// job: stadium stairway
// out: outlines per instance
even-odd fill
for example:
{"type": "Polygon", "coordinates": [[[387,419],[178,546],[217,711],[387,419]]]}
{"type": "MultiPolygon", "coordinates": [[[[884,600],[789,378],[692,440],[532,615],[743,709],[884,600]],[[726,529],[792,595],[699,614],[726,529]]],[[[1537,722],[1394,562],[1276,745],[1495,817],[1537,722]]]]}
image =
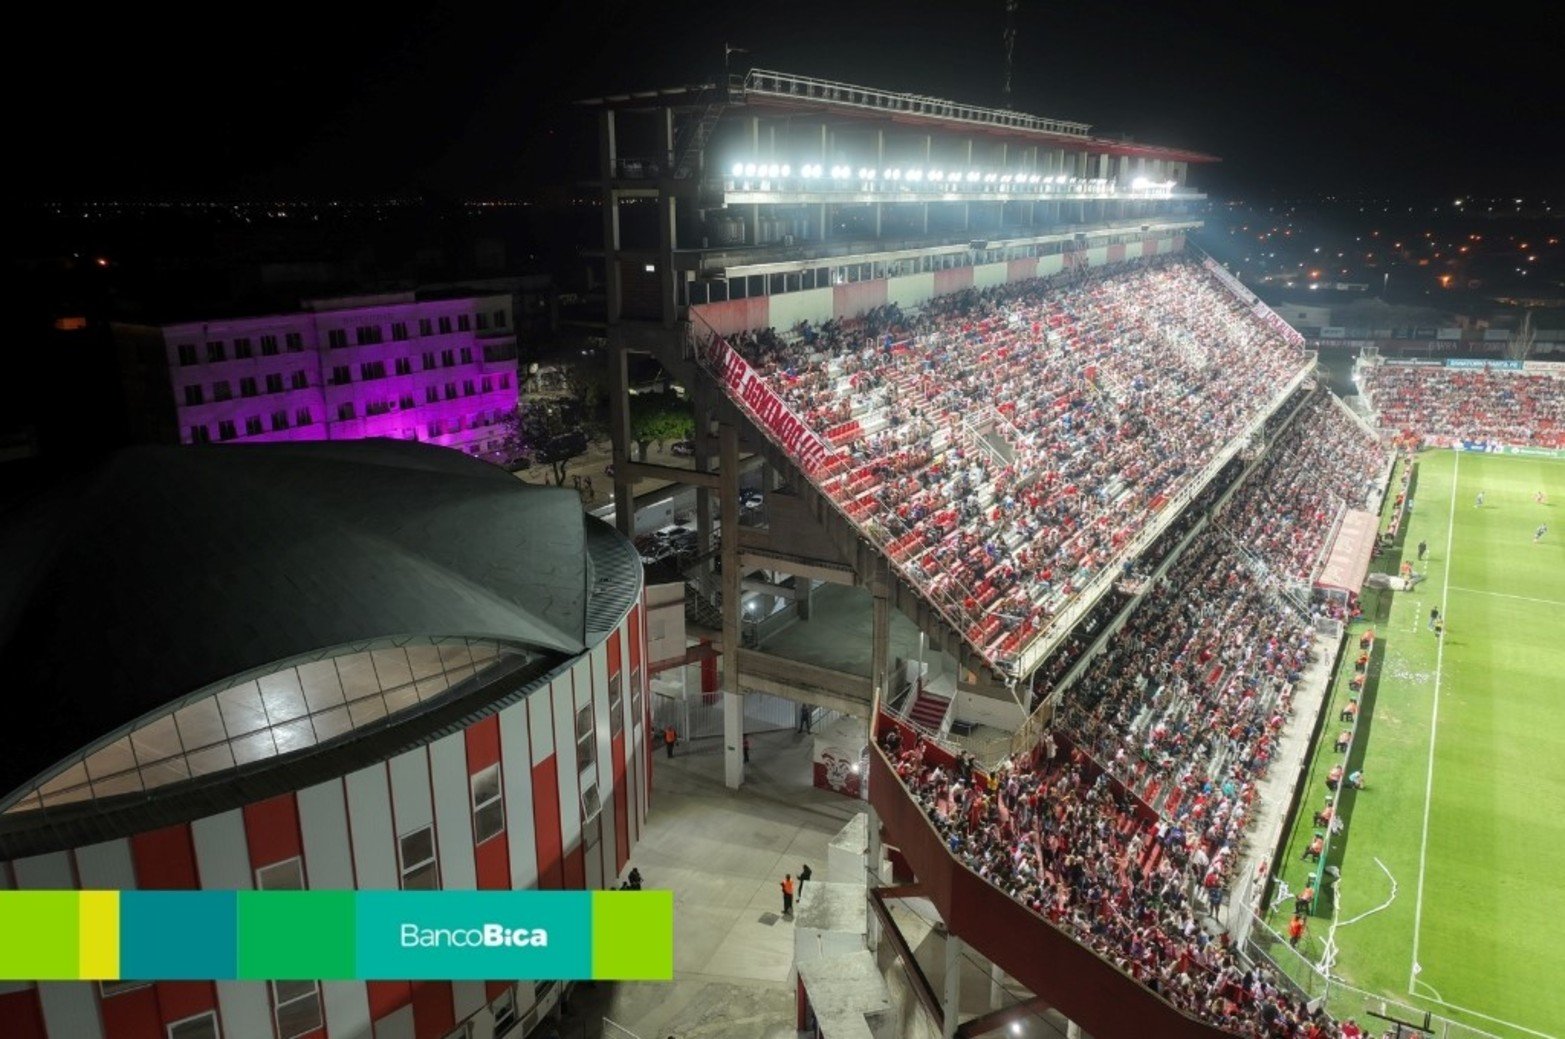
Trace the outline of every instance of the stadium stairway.
{"type": "Polygon", "coordinates": [[[935,694],[924,688],[920,688],[908,714],[909,719],[926,732],[941,733],[945,718],[950,708],[951,699],[935,694]]]}

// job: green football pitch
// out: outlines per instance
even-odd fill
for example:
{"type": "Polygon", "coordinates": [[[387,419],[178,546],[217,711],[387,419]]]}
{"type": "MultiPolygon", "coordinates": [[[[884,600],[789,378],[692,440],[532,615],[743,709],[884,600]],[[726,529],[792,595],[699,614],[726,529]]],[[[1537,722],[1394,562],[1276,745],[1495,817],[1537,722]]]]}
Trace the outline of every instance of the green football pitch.
{"type": "MultiPolygon", "coordinates": [[[[1508,1039],[1565,1036],[1565,947],[1554,927],[1565,915],[1565,505],[1565,460],[1438,451],[1419,455],[1404,538],[1374,568],[1394,572],[1404,559],[1426,578],[1409,592],[1365,591],[1364,620],[1353,625],[1285,858],[1274,870],[1296,892],[1317,867],[1301,858],[1316,829],[1310,819],[1327,795],[1325,776],[1335,763],[1364,770],[1364,789],[1341,792],[1339,806],[1346,823],[1322,865],[1340,868],[1338,898],[1320,897],[1299,950],[1347,984],[1508,1039]],[[1362,632],[1372,626],[1377,635],[1350,760],[1333,749],[1362,632]],[[1432,607],[1445,616],[1443,638],[1428,629],[1432,607]],[[1420,540],[1429,546],[1424,561],[1416,558],[1420,540]],[[1538,525],[1550,528],[1535,544],[1538,525]]],[[[1286,929],[1291,900],[1267,918],[1278,931],[1286,929]]],[[[1334,1011],[1353,1005],[1333,998],[1334,1011]]]]}

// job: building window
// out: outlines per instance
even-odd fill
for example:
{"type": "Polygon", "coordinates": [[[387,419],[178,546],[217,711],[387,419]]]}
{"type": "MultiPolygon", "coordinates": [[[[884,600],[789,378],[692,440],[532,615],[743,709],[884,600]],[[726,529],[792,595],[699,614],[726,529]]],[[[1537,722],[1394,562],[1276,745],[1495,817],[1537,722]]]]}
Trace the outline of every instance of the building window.
{"type": "Polygon", "coordinates": [[[466,314],[459,314],[457,325],[459,331],[466,332],[471,331],[470,317],[466,314]]]}
{"type": "Polygon", "coordinates": [[[212,363],[226,361],[225,344],[221,341],[213,341],[206,344],[207,361],[212,363]]]}
{"type": "Polygon", "coordinates": [[[235,423],[231,420],[219,420],[219,437],[220,441],[228,441],[236,438],[236,430],[235,423]]]}
{"type": "Polygon", "coordinates": [[[584,822],[589,822],[597,818],[601,811],[601,802],[596,781],[594,780],[583,787],[581,798],[582,817],[584,822]]]}
{"type": "Polygon", "coordinates": [[[333,369],[332,381],[333,385],[345,385],[351,383],[351,371],[350,366],[334,366],[333,369]]]}
{"type": "Polygon", "coordinates": [[[271,394],[283,392],[284,388],[283,377],[281,373],[273,373],[266,376],[267,393],[271,394]]]}
{"type": "Polygon", "coordinates": [[[148,987],[154,983],[145,981],[103,981],[98,983],[102,997],[107,998],[138,989],[148,987]]]}
{"type": "Polygon", "coordinates": [[[623,730],[623,674],[612,674],[609,679],[609,707],[611,736],[616,736],[621,734],[623,730]]]}
{"type": "Polygon", "coordinates": [[[470,776],[475,842],[480,844],[504,831],[505,825],[499,765],[494,764],[470,776]]]}
{"type": "Polygon", "coordinates": [[[399,399],[399,407],[404,410],[415,408],[415,400],[413,396],[409,394],[404,394],[399,399]]]}
{"type": "Polygon", "coordinates": [[[478,312],[475,316],[476,327],[480,332],[488,329],[488,315],[482,312],[478,312]]]}
{"type": "Polygon", "coordinates": [[[286,410],[280,410],[272,413],[271,418],[271,427],[273,431],[281,431],[289,428],[289,418],[286,410]]]}
{"type": "Polygon", "coordinates": [[[473,357],[472,351],[470,347],[462,347],[460,351],[462,364],[468,364],[472,363],[473,357]]]}
{"type": "Polygon", "coordinates": [[[311,413],[308,408],[298,408],[295,414],[295,424],[298,426],[307,426],[311,425],[313,421],[311,413]]]}
{"type": "Polygon", "coordinates": [[[504,309],[495,310],[493,315],[494,321],[495,328],[503,328],[507,327],[507,315],[504,309]]]}
{"type": "Polygon", "coordinates": [[[236,359],[250,359],[253,355],[252,345],[251,340],[247,337],[239,337],[234,340],[234,352],[236,359]]]}
{"type": "Polygon", "coordinates": [[[449,334],[452,330],[452,324],[450,316],[441,316],[438,318],[440,334],[449,334]]]}
{"type": "Polygon", "coordinates": [[[500,387],[503,389],[509,389],[511,384],[510,378],[508,374],[502,374],[500,377],[500,387]]]}
{"type": "Polygon", "coordinates": [[[214,382],[213,387],[213,397],[214,401],[226,401],[232,399],[231,385],[227,380],[214,382]]]}
{"type": "Polygon", "coordinates": [[[304,389],[308,388],[308,373],[303,370],[299,370],[292,373],[291,380],[291,385],[293,389],[304,389]]]}
{"type": "Polygon", "coordinates": [[[594,764],[595,756],[592,709],[591,704],[586,704],[576,711],[575,726],[577,749],[577,769],[585,769],[594,764]]]}
{"type": "Polygon", "coordinates": [[[409,338],[407,326],[405,322],[394,322],[392,325],[392,337],[394,341],[405,341],[409,338]]]}
{"type": "Polygon", "coordinates": [[[361,363],[360,367],[361,379],[367,381],[386,377],[385,376],[384,362],[379,361],[361,363]]]}
{"type": "Polygon", "coordinates": [[[289,352],[301,352],[303,348],[302,334],[298,332],[289,332],[285,334],[285,343],[286,347],[289,352]]]}
{"type": "Polygon", "coordinates": [[[439,399],[439,389],[432,385],[425,388],[425,397],[426,403],[437,403],[439,399]]]}
{"type": "Polygon", "coordinates": [[[166,1031],[167,1039],[222,1039],[215,1012],[209,1011],[202,1014],[169,1024],[166,1031]]]}
{"type": "Polygon", "coordinates": [[[355,418],[355,410],[353,402],[346,402],[339,405],[337,413],[339,421],[347,421],[355,418]]]}
{"type": "Polygon", "coordinates": [[[257,889],[265,891],[282,890],[304,890],[305,886],[301,858],[295,857],[260,868],[255,871],[255,881],[257,889]]]}
{"type": "Polygon", "coordinates": [[[324,1024],[319,983],[314,981],[280,981],[271,983],[276,1026],[278,1039],[294,1039],[322,1029],[324,1024]]]}
{"type": "Polygon", "coordinates": [[[455,351],[448,349],[441,351],[441,362],[443,367],[450,367],[455,365],[455,351]]]}
{"type": "Polygon", "coordinates": [[[470,379],[463,381],[463,392],[464,396],[470,396],[474,395],[476,391],[474,381],[470,379]]]}
{"type": "Polygon", "coordinates": [[[366,416],[376,416],[388,413],[392,408],[390,401],[374,401],[366,403],[365,412],[366,416]]]}
{"type": "Polygon", "coordinates": [[[450,400],[456,399],[457,395],[457,388],[455,383],[445,383],[445,399],[450,400]]]}
{"type": "Polygon", "coordinates": [[[357,345],[371,345],[380,343],[382,339],[382,332],[378,325],[357,326],[355,332],[357,345]]]}
{"type": "Polygon", "coordinates": [[[439,888],[438,867],[435,856],[433,826],[427,826],[401,837],[399,841],[399,852],[401,871],[401,887],[405,890],[434,890],[439,888]]]}
{"type": "Polygon", "coordinates": [[[508,988],[489,1005],[494,1021],[494,1035],[503,1036],[506,1030],[512,1027],[516,1023],[515,1002],[515,993],[513,989],[508,988]]]}
{"type": "Polygon", "coordinates": [[[277,337],[274,335],[262,335],[260,339],[261,352],[263,356],[276,356],[279,352],[277,337]]]}
{"type": "Polygon", "coordinates": [[[197,351],[194,343],[185,343],[178,346],[179,365],[184,366],[189,366],[198,363],[197,351]]]}
{"type": "Polygon", "coordinates": [[[192,384],[185,386],[184,390],[185,402],[187,406],[196,406],[201,405],[204,401],[203,390],[201,384],[192,384]]]}
{"type": "Polygon", "coordinates": [[[428,371],[436,368],[435,355],[434,351],[427,351],[422,354],[422,370],[428,371]]]}
{"type": "Polygon", "coordinates": [[[329,347],[335,349],[348,346],[346,329],[333,329],[328,331],[328,341],[329,347]]]}
{"type": "Polygon", "coordinates": [[[263,431],[263,427],[262,422],[259,416],[246,417],[246,436],[253,436],[260,435],[263,431]]]}
{"type": "Polygon", "coordinates": [[[411,363],[411,358],[405,357],[400,357],[395,359],[395,371],[397,375],[410,375],[412,370],[411,363]]]}
{"type": "Polygon", "coordinates": [[[439,419],[427,423],[427,435],[430,437],[436,437],[442,435],[443,429],[443,424],[439,419]]]}
{"type": "Polygon", "coordinates": [[[433,326],[430,318],[419,318],[419,332],[420,336],[429,336],[433,334],[433,326]]]}
{"type": "Polygon", "coordinates": [[[481,391],[486,394],[492,392],[493,387],[492,378],[488,376],[484,376],[481,381],[481,391]]]}
{"type": "Polygon", "coordinates": [[[240,381],[240,392],[242,397],[250,398],[257,395],[257,384],[254,377],[243,377],[240,381]]]}
{"type": "Polygon", "coordinates": [[[194,444],[204,444],[210,442],[210,437],[208,429],[205,424],[192,425],[189,429],[190,442],[194,444]]]}

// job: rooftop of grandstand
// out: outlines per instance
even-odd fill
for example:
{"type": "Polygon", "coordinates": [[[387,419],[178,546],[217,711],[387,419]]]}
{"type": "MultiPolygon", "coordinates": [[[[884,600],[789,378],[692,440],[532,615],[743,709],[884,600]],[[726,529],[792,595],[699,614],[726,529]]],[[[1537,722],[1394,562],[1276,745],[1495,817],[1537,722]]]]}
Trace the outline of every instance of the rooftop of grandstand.
{"type": "Polygon", "coordinates": [[[937,297],[914,314],[889,304],[854,320],[741,334],[731,344],[821,443],[820,464],[805,465],[820,487],[990,664],[1007,668],[1062,617],[1086,588],[1098,588],[1182,495],[1193,494],[1305,372],[1305,354],[1264,315],[1196,261],[1175,260],[1124,265],[937,297]]]}

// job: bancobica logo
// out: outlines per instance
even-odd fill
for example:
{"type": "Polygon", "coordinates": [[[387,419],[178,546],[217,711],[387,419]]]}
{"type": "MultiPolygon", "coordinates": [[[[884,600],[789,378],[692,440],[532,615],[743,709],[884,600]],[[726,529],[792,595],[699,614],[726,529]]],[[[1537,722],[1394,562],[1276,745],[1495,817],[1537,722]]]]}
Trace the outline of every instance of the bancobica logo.
{"type": "Polygon", "coordinates": [[[422,928],[412,923],[403,923],[400,928],[400,945],[405,948],[481,948],[524,947],[547,948],[548,936],[544,929],[513,928],[497,923],[486,923],[479,927],[467,928],[422,928]]]}

